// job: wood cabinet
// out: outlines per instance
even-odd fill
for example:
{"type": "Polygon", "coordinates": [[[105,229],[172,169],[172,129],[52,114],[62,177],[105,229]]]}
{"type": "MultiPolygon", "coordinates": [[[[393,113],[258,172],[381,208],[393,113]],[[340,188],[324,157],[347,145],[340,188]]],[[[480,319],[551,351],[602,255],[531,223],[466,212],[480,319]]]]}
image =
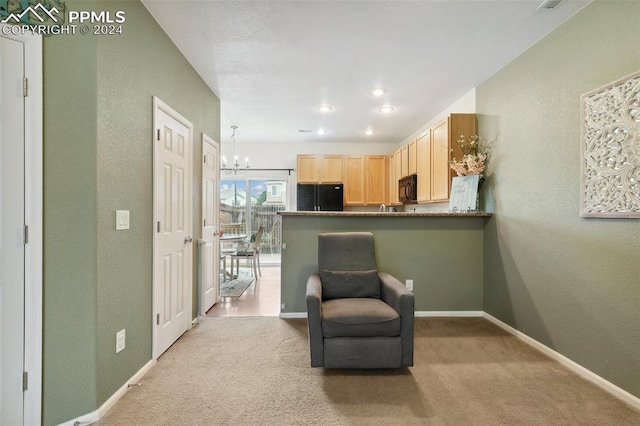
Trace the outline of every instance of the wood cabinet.
{"type": "Polygon", "coordinates": [[[404,146],[400,148],[400,178],[405,177],[409,175],[409,150],[408,145],[404,145],[404,146]]]}
{"type": "Polygon", "coordinates": [[[416,139],[416,156],[417,162],[416,166],[417,176],[417,202],[420,203],[431,202],[431,162],[431,130],[428,130],[416,139]]]}
{"type": "Polygon", "coordinates": [[[297,155],[297,183],[343,183],[343,159],[341,155],[297,155]]]}
{"type": "Polygon", "coordinates": [[[451,114],[448,118],[440,123],[432,129],[431,174],[431,201],[445,201],[449,199],[452,178],[456,174],[450,169],[449,162],[454,158],[461,158],[462,153],[457,143],[457,139],[463,134],[467,139],[472,135],[477,134],[475,114],[451,114]]]}
{"type": "Polygon", "coordinates": [[[345,179],[344,186],[344,205],[365,205],[365,156],[344,156],[344,175],[345,179]]]}
{"type": "Polygon", "coordinates": [[[417,143],[415,139],[400,148],[393,154],[396,156],[396,168],[398,179],[417,173],[417,143]]]}
{"type": "Polygon", "coordinates": [[[393,155],[394,169],[394,173],[390,175],[390,184],[394,189],[394,197],[389,204],[392,205],[400,205],[398,189],[398,182],[402,177],[402,153],[401,149],[397,149],[393,155]]]}
{"type": "Polygon", "coordinates": [[[386,205],[399,205],[398,196],[398,181],[396,175],[396,165],[395,160],[396,158],[395,153],[388,155],[388,168],[387,179],[388,185],[386,205]]]}
{"type": "Polygon", "coordinates": [[[386,156],[382,155],[373,155],[369,156],[344,156],[344,174],[345,178],[344,189],[344,201],[346,206],[365,205],[379,205],[385,203],[387,196],[387,178],[388,180],[387,167],[388,161],[386,156]]]}
{"type": "Polygon", "coordinates": [[[365,157],[365,190],[366,204],[371,205],[379,205],[385,203],[387,198],[388,164],[387,156],[382,155],[373,155],[365,157]]]}
{"type": "Polygon", "coordinates": [[[415,140],[408,143],[408,175],[417,174],[417,164],[418,160],[417,149],[417,141],[415,140]]]}

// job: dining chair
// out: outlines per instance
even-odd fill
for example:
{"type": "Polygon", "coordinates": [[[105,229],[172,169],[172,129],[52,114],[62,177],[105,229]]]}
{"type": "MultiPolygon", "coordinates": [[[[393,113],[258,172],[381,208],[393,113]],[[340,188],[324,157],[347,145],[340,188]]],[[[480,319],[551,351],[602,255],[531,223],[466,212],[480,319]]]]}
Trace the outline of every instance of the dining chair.
{"type": "Polygon", "coordinates": [[[261,274],[260,255],[260,244],[264,230],[264,226],[261,225],[258,229],[256,233],[253,234],[248,242],[245,242],[245,247],[238,250],[235,253],[231,254],[231,273],[233,276],[234,262],[239,276],[239,263],[240,259],[244,259],[250,261],[250,266],[253,272],[253,276],[257,278],[261,274]]]}

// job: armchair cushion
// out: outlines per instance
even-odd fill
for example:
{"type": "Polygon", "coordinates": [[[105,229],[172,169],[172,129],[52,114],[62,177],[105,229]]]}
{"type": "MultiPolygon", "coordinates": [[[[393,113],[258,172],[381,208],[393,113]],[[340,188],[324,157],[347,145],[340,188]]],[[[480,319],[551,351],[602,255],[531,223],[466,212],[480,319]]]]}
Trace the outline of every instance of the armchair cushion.
{"type": "Polygon", "coordinates": [[[377,270],[361,271],[335,271],[324,269],[319,272],[321,280],[323,300],[327,300],[343,298],[380,298],[380,283],[377,270]]]}
{"type": "Polygon", "coordinates": [[[399,314],[390,306],[379,299],[371,298],[346,298],[330,300],[322,303],[322,332],[324,337],[368,337],[379,336],[392,337],[400,335],[401,327],[401,320],[399,314]]]}

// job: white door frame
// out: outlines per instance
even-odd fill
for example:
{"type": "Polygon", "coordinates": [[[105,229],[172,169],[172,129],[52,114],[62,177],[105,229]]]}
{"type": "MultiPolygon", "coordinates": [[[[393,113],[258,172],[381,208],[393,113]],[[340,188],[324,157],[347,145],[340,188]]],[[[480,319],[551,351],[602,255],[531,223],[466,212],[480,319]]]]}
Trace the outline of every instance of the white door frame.
{"type": "MultiPolygon", "coordinates": [[[[41,424],[42,377],[42,349],[43,299],[42,284],[43,280],[42,257],[43,235],[43,146],[42,142],[43,128],[43,113],[42,38],[38,35],[27,34],[21,35],[6,35],[1,31],[2,37],[23,43],[24,49],[24,65],[25,75],[28,79],[28,95],[25,100],[25,223],[29,228],[28,242],[25,246],[25,312],[24,367],[28,375],[28,387],[24,394],[24,425],[41,424]]],[[[7,25],[0,24],[0,30],[7,25]]]]}
{"type": "Polygon", "coordinates": [[[199,301],[199,314],[204,316],[209,308],[206,297],[206,284],[209,279],[213,278],[214,282],[213,286],[215,290],[213,304],[218,303],[220,299],[220,264],[219,255],[220,251],[219,228],[219,219],[220,199],[219,195],[220,183],[220,144],[212,138],[204,133],[202,133],[201,144],[202,161],[201,166],[202,184],[202,198],[201,196],[202,209],[201,238],[202,244],[199,244],[200,263],[199,268],[200,272],[199,301]],[[217,157],[213,159],[213,166],[215,177],[215,196],[213,202],[213,214],[214,218],[213,223],[216,227],[215,231],[212,234],[207,232],[204,220],[206,217],[207,201],[206,190],[205,170],[207,163],[210,159],[206,158],[206,145],[210,144],[217,150],[217,157]],[[207,250],[206,245],[211,245],[212,250],[207,250]],[[210,274],[206,271],[212,271],[210,274]]]}
{"type": "MultiPolygon", "coordinates": [[[[193,171],[193,124],[172,108],[155,96],[153,98],[153,133],[152,137],[153,149],[153,219],[152,226],[153,238],[152,261],[153,265],[152,280],[152,355],[153,359],[157,359],[164,351],[158,345],[158,328],[156,315],[159,310],[156,304],[156,299],[155,290],[157,286],[156,266],[156,254],[158,250],[159,240],[156,225],[160,219],[158,216],[158,210],[156,204],[158,197],[156,193],[156,180],[155,176],[158,160],[159,153],[157,148],[159,127],[157,110],[165,113],[189,129],[189,155],[187,160],[191,169],[191,173],[185,178],[190,180],[187,186],[191,189],[189,199],[192,207],[193,171]]],[[[193,266],[193,255],[191,259],[188,272],[190,278],[186,296],[184,300],[184,307],[189,317],[186,326],[187,330],[191,328],[192,310],[193,278],[192,274],[193,266]]],[[[187,219],[189,224],[185,226],[191,236],[193,234],[192,208],[188,208],[189,212],[187,219]]],[[[189,250],[192,250],[193,246],[191,243],[189,250]]]]}

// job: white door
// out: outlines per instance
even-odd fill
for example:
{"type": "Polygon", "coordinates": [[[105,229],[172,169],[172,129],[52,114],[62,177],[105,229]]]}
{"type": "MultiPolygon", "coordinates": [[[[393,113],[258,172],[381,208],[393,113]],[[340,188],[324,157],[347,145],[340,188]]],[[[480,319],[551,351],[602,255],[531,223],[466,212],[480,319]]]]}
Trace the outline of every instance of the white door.
{"type": "Polygon", "coordinates": [[[192,141],[193,125],[161,101],[154,97],[154,122],[156,130],[154,148],[154,271],[153,283],[154,305],[154,358],[158,357],[190,327],[192,314],[192,141]]]}
{"type": "Polygon", "coordinates": [[[24,406],[22,377],[24,369],[24,333],[25,251],[23,233],[25,223],[24,162],[25,143],[24,126],[24,98],[22,90],[24,73],[23,66],[23,44],[16,41],[0,38],[1,63],[0,70],[0,91],[1,95],[0,120],[1,133],[0,140],[0,251],[1,255],[0,280],[0,425],[23,425],[24,406]]]}
{"type": "Polygon", "coordinates": [[[219,240],[219,203],[218,199],[219,169],[219,144],[203,133],[202,139],[202,242],[200,246],[202,263],[201,268],[200,302],[201,300],[200,312],[203,316],[220,299],[219,292],[220,273],[219,269],[220,265],[219,256],[220,247],[219,240]]]}

